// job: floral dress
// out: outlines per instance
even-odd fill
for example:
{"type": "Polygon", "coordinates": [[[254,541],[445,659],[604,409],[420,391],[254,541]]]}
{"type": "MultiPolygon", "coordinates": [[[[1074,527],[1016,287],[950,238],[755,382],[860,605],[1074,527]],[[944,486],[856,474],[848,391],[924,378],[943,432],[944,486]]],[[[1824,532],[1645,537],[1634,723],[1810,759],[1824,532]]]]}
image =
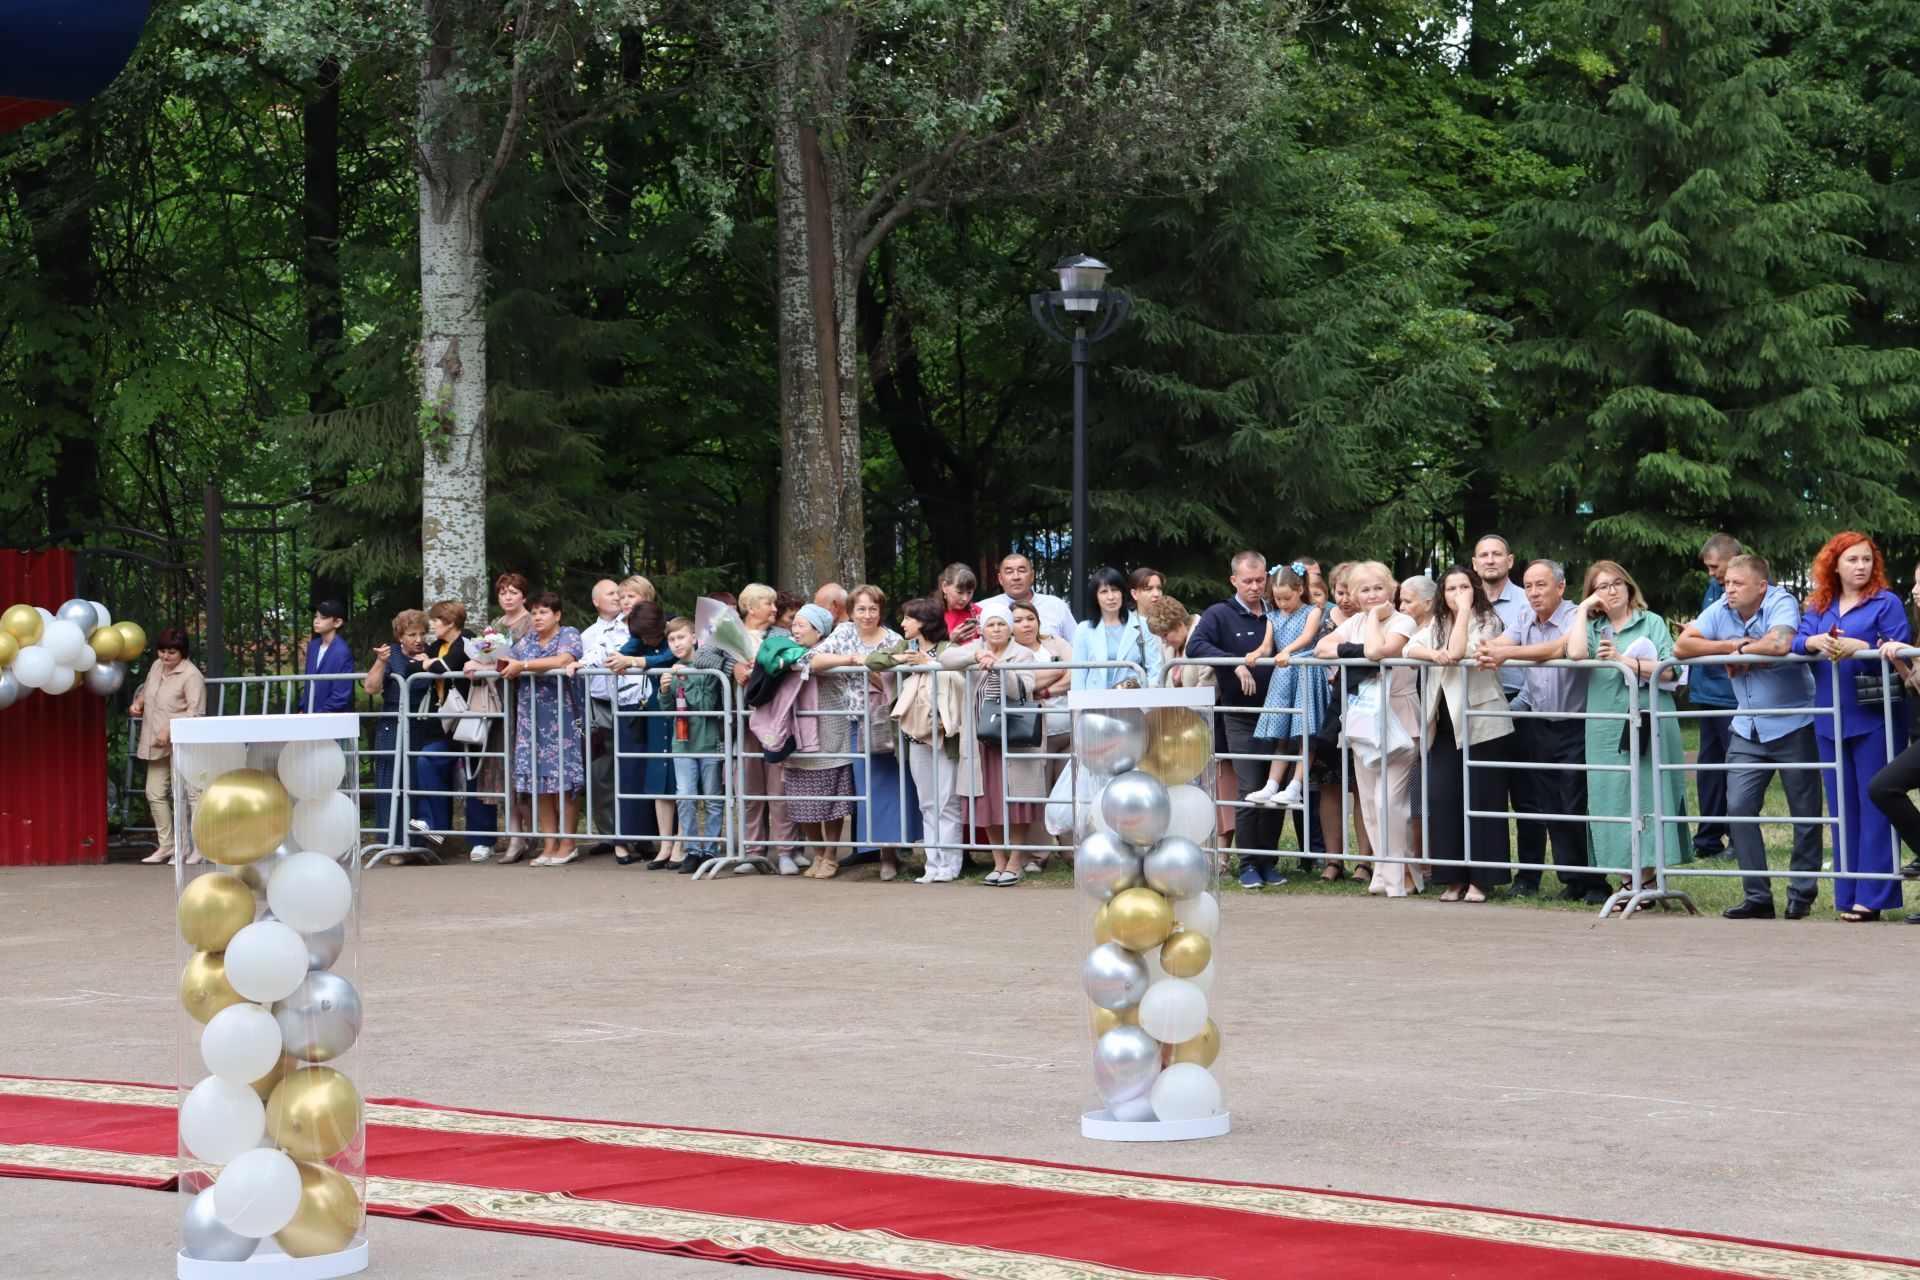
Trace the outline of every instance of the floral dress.
{"type": "MultiPolygon", "coordinates": [[[[1263,711],[1257,722],[1254,736],[1258,739],[1295,740],[1315,734],[1322,726],[1329,689],[1323,668],[1290,666],[1274,669],[1270,679],[1263,711]]],[[[1310,604],[1304,604],[1290,615],[1274,609],[1267,610],[1267,618],[1273,630],[1273,646],[1276,654],[1300,637],[1309,619],[1323,612],[1310,604]]]]}
{"type": "MultiPolygon", "coordinates": [[[[517,682],[514,754],[514,790],[521,794],[577,793],[585,787],[583,715],[581,681],[548,671],[522,674],[517,682]]],[[[533,630],[515,642],[509,654],[513,660],[533,661],[566,654],[577,660],[584,658],[584,645],[578,629],[562,625],[544,645],[533,630]]]]}

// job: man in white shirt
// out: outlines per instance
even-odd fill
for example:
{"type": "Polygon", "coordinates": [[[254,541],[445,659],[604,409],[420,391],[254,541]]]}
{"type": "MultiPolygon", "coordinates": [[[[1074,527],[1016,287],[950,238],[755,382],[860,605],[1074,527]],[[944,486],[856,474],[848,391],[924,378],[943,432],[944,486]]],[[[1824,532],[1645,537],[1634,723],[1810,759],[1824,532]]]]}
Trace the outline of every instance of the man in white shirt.
{"type": "Polygon", "coordinates": [[[1034,590],[1035,575],[1030,559],[1019,552],[1010,552],[1002,558],[999,568],[999,582],[1003,589],[1001,594],[979,603],[982,609],[997,604],[1010,610],[1014,603],[1032,603],[1038,612],[1041,634],[1057,636],[1071,642],[1076,629],[1076,622],[1067,604],[1060,598],[1034,590]]]}
{"type": "MultiPolygon", "coordinates": [[[[648,680],[643,676],[617,676],[601,674],[587,677],[592,803],[590,830],[598,836],[617,832],[614,727],[614,700],[630,711],[645,701],[648,680]]],[[[580,665],[587,668],[604,668],[629,640],[619,584],[604,578],[595,584],[591,598],[599,618],[581,632],[583,655],[580,665]]],[[[608,842],[601,840],[594,851],[604,851],[608,842]]],[[[615,851],[625,856],[625,851],[616,845],[615,851]]]]}

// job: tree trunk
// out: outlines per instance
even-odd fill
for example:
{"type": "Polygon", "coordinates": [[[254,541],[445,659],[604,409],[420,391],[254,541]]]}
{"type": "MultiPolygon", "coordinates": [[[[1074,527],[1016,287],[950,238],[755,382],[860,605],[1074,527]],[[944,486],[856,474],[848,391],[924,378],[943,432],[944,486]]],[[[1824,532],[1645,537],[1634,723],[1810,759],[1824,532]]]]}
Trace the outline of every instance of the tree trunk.
{"type": "MultiPolygon", "coordinates": [[[[341,69],[336,59],[326,58],[317,70],[314,86],[303,105],[303,187],[301,209],[303,237],[303,277],[306,316],[308,413],[318,416],[345,408],[337,363],[344,348],[344,312],[341,289],[341,203],[339,149],[341,69]]],[[[311,595],[316,599],[351,600],[351,581],[341,573],[315,574],[311,595]]],[[[315,473],[316,504],[347,485],[345,468],[335,466],[315,473]]]]}
{"type": "Polygon", "coordinates": [[[778,319],[783,457],[780,493],[778,581],[803,592],[832,579],[849,585],[864,579],[864,522],[862,506],[856,287],[861,265],[847,261],[847,247],[854,239],[846,225],[845,178],[819,131],[845,70],[846,40],[838,24],[825,16],[803,21],[788,5],[781,13],[776,69],[775,190],[779,272],[778,319]]]}
{"type": "Polygon", "coordinates": [[[489,600],[486,549],[486,310],[481,157],[472,150],[476,120],[449,80],[456,69],[450,37],[453,4],[440,0],[430,5],[434,45],[423,62],[418,125],[422,339],[420,347],[420,428],[423,439],[422,518],[423,599],[429,603],[451,598],[464,601],[471,617],[484,620],[489,600]]]}

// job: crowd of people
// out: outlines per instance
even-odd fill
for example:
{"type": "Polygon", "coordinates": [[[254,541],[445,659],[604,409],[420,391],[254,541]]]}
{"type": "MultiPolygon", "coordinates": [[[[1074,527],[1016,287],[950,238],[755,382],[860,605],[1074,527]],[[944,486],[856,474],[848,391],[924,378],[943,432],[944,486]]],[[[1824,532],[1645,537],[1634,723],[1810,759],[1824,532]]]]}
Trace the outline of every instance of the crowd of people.
{"type": "MultiPolygon", "coordinates": [[[[1282,854],[1326,881],[1351,875],[1388,898],[1438,889],[1445,902],[1538,894],[1549,863],[1565,897],[1599,905],[1654,883],[1654,864],[1731,854],[1749,875],[1732,919],[1773,918],[1776,906],[1758,817],[1770,781],[1781,779],[1794,832],[1784,915],[1803,919],[1816,901],[1832,815],[1834,870],[1893,876],[1900,842],[1920,851],[1920,757],[1905,709],[1885,721],[1889,697],[1920,709],[1920,676],[1901,658],[1915,627],[1871,538],[1843,532],[1815,557],[1804,602],[1780,585],[1769,561],[1719,533],[1700,552],[1707,579],[1698,614],[1675,630],[1617,561],[1588,564],[1575,597],[1561,563],[1520,559],[1502,535],[1480,537],[1467,564],[1400,580],[1382,563],[1232,556],[1227,597],[1196,614],[1166,594],[1157,569],[1096,569],[1087,585],[1095,616],[1077,622],[1065,600],[1036,590],[1032,561],[1015,552],[998,562],[999,593],[983,600],[970,567],[949,565],[928,594],[892,608],[879,587],[828,583],[808,597],[756,583],[716,598],[737,626],[666,615],[646,577],[596,583],[588,625],[570,625],[562,599],[509,572],[493,584],[499,612],[477,635],[457,600],[399,613],[360,681],[380,705],[374,823],[394,844],[467,845],[472,859],[560,866],[602,847],[622,862],[690,873],[722,851],[724,798],[739,802],[742,842],[780,873],[830,879],[848,858],[870,858],[893,880],[909,847],[923,846],[922,884],[956,880],[968,846],[993,851],[987,885],[1010,885],[1070,852],[1043,816],[1070,742],[1069,691],[1170,684],[1217,686],[1222,837],[1245,889],[1282,884],[1282,854]],[[1667,715],[1682,685],[1700,730],[1692,820],[1683,773],[1652,767],[1683,760],[1679,720],[1667,715]],[[397,831],[400,792],[410,791],[411,831],[397,831]],[[736,726],[725,724],[728,704],[749,709],[736,726]]],[[[204,696],[177,632],[164,633],[134,713],[148,709],[140,744],[165,861],[166,716],[204,712],[204,696]]],[[[306,657],[308,711],[350,706],[352,664],[337,602],[320,603],[306,657]]],[[[1840,919],[1865,923],[1901,907],[1899,880],[1833,880],[1840,919]]]]}

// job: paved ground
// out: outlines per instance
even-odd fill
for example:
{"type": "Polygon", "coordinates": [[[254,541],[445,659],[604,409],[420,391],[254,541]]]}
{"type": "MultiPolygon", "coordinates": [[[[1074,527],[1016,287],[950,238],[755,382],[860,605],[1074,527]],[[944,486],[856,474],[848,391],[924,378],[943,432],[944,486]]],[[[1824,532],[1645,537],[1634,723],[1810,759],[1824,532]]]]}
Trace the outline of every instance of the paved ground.
{"type": "MultiPolygon", "coordinates": [[[[1736,1234],[1908,1256],[1920,1255],[1920,1111],[1903,1103],[1919,1044],[1911,988],[1920,928],[1653,917],[1593,926],[1588,916],[1406,901],[1228,896],[1215,1008],[1226,1037],[1220,1072],[1236,1122],[1232,1137],[1207,1144],[1128,1147],[1080,1140],[1075,1116],[1087,1101],[1076,975],[1086,913],[1068,888],[917,885],[734,878],[710,885],[596,859],[558,871],[514,866],[380,869],[367,875],[363,975],[371,1011],[360,1072],[366,1092],[514,1111],[770,1131],[1375,1193],[1736,1234]]],[[[170,875],[164,868],[0,871],[0,1072],[144,1080],[171,1078],[176,1029],[170,875]]],[[[0,1182],[0,1274],[58,1278],[164,1274],[172,1198],[134,1191],[0,1182]]],[[[634,1254],[376,1220],[372,1233],[387,1275],[632,1275],[634,1254]]],[[[717,1264],[649,1261],[644,1275],[724,1277],[717,1264]]]]}

